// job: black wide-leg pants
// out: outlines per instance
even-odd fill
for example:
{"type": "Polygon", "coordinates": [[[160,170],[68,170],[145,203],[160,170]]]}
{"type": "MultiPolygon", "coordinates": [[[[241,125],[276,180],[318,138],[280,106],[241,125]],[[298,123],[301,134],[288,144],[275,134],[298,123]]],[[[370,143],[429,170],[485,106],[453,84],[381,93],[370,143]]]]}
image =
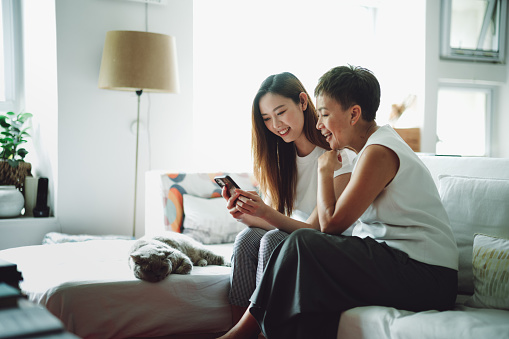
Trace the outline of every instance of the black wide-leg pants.
{"type": "Polygon", "coordinates": [[[457,290],[457,270],[422,263],[409,258],[406,253],[369,238],[328,235],[312,229],[303,229],[294,232],[275,249],[264,272],[262,280],[252,296],[250,311],[259,324],[267,339],[336,338],[340,315],[344,311],[354,307],[373,305],[393,307],[410,311],[445,310],[454,307],[457,290]]]}

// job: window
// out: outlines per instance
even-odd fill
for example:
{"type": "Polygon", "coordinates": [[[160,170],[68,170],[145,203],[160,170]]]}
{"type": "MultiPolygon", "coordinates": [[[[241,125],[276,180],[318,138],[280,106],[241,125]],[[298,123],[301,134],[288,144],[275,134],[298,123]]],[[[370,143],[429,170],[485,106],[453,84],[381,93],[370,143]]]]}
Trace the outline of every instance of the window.
{"type": "MultiPolygon", "coordinates": [[[[193,8],[194,91],[193,110],[194,124],[192,137],[196,154],[200,154],[197,171],[213,168],[229,171],[252,171],[251,150],[251,107],[252,101],[262,81],[271,74],[287,71],[297,76],[302,82],[314,101],[313,92],[320,76],[332,67],[349,64],[369,68],[377,76],[382,88],[381,104],[377,117],[379,124],[387,123],[392,104],[399,103],[410,95],[416,95],[419,103],[424,102],[424,55],[425,1],[390,0],[378,1],[363,0],[349,1],[316,0],[312,2],[297,0],[261,0],[248,2],[235,0],[195,0],[193,8]]],[[[405,115],[405,119],[419,122],[421,112],[405,115]]]]}
{"type": "Polygon", "coordinates": [[[441,36],[442,34],[441,47],[441,57],[449,59],[484,61],[502,63],[504,62],[505,42],[507,11],[507,0],[442,0],[442,6],[441,11],[442,19],[441,36]]]}
{"type": "Polygon", "coordinates": [[[489,156],[490,152],[489,148],[492,89],[488,87],[470,86],[452,86],[442,85],[439,90],[438,96],[437,119],[437,137],[438,137],[436,150],[437,154],[442,155],[481,156],[489,156]]]}
{"type": "Polygon", "coordinates": [[[0,111],[19,111],[21,106],[21,65],[18,61],[23,59],[20,57],[21,51],[21,47],[20,8],[20,1],[10,0],[1,0],[0,12],[0,111]]]}

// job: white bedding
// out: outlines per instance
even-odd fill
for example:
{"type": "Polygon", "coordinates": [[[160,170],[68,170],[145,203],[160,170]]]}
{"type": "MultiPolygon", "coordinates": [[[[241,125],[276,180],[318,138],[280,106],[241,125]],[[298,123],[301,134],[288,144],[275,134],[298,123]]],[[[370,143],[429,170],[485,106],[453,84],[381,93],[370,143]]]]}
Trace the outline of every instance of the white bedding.
{"type": "MultiPolygon", "coordinates": [[[[219,266],[194,267],[191,275],[172,275],[158,283],[150,283],[136,279],[128,265],[128,251],[134,240],[94,240],[92,241],[20,247],[0,251],[0,258],[16,264],[24,279],[19,285],[30,300],[44,305],[55,315],[62,320],[68,330],[83,338],[124,338],[140,336],[149,337],[183,333],[209,333],[227,330],[231,325],[230,307],[227,297],[230,267],[219,266]]],[[[206,246],[215,252],[224,255],[229,261],[231,254],[231,244],[206,246]]]]}

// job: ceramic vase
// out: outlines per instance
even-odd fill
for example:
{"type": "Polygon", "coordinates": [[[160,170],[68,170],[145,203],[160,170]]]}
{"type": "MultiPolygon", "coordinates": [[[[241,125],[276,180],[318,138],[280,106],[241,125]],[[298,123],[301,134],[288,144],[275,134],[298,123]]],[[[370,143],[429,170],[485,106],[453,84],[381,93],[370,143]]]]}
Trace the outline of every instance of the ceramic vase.
{"type": "Polygon", "coordinates": [[[8,218],[20,216],[22,210],[24,206],[24,198],[21,192],[13,185],[8,185],[4,186],[0,186],[0,218],[8,218]]]}

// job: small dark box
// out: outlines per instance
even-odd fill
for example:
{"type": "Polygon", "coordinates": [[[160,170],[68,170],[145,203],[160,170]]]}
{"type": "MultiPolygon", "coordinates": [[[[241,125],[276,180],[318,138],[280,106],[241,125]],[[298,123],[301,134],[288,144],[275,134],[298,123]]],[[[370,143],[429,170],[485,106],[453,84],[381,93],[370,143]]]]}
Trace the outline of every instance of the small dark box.
{"type": "Polygon", "coordinates": [[[9,285],[18,289],[19,289],[19,281],[23,280],[22,274],[17,269],[17,265],[6,261],[1,259],[0,260],[0,282],[3,282],[9,285]]]}

